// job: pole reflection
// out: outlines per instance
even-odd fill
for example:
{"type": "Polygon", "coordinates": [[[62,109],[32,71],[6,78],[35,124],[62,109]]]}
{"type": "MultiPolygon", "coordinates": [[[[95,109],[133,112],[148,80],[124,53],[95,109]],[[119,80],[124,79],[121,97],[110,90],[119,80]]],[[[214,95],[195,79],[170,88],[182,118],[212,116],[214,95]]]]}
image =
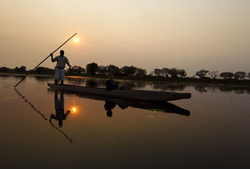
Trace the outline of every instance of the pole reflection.
{"type": "Polygon", "coordinates": [[[50,119],[46,118],[44,114],[42,113],[37,109],[35,107],[23,94],[16,89],[14,89],[17,93],[24,101],[25,102],[30,105],[32,109],[38,113],[45,121],[48,121],[52,128],[53,128],[62,134],[70,143],[74,143],[73,140],[74,139],[72,139],[65,133],[60,129],[54,125],[50,119]]]}

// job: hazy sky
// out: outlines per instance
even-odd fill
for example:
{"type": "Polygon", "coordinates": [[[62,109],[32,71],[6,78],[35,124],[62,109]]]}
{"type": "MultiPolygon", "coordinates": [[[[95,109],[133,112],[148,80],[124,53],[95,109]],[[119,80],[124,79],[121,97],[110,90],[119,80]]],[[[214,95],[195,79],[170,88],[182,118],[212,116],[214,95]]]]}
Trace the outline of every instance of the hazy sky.
{"type": "MultiPolygon", "coordinates": [[[[1,0],[0,3],[0,67],[5,66],[11,68],[24,65],[29,69],[33,68],[60,45],[77,31],[80,42],[77,44],[71,41],[64,46],[65,54],[69,59],[72,65],[76,65],[84,67],[89,63],[95,62],[99,65],[107,65],[112,64],[119,67],[133,65],[147,70],[148,74],[155,68],[176,68],[186,70],[189,76],[194,75],[196,71],[203,69],[221,71],[230,71],[235,72],[241,70],[250,73],[250,0],[1,0]]],[[[48,59],[42,66],[53,68],[55,64],[48,59]]],[[[59,55],[58,51],[55,55],[59,55]]]]}

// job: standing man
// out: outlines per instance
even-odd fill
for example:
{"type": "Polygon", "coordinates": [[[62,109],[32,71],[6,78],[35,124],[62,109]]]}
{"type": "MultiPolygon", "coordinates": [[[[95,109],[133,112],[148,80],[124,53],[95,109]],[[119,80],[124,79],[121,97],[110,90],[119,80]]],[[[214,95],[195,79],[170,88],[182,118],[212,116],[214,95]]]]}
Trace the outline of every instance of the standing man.
{"type": "Polygon", "coordinates": [[[60,55],[55,57],[56,58],[53,58],[53,54],[51,52],[51,61],[53,62],[57,61],[57,64],[55,68],[55,84],[59,83],[58,82],[59,77],[61,81],[61,83],[62,85],[64,80],[65,74],[65,69],[64,71],[65,65],[66,63],[71,69],[71,65],[69,63],[68,58],[64,56],[64,52],[62,49],[60,52],[60,55]]]}

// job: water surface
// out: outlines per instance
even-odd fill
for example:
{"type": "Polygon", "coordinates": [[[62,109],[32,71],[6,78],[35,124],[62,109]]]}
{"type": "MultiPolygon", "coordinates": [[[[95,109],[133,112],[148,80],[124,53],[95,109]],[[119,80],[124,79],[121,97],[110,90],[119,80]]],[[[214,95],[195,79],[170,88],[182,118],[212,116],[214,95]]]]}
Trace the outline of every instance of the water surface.
{"type": "MultiPolygon", "coordinates": [[[[137,90],[160,90],[192,93],[191,99],[187,99],[169,102],[168,111],[174,110],[175,112],[164,112],[158,104],[158,110],[137,108],[131,103],[113,104],[101,99],[96,100],[73,94],[58,93],[48,90],[47,83],[54,80],[50,77],[40,77],[30,76],[14,90],[13,86],[20,81],[22,77],[6,76],[0,76],[0,96],[1,116],[0,120],[1,134],[0,145],[1,153],[0,168],[110,168],[115,169],[144,168],[249,168],[250,117],[249,112],[249,105],[250,97],[248,89],[222,87],[218,88],[207,86],[190,86],[163,84],[139,83],[127,83],[137,90]],[[64,115],[57,116],[58,105],[63,107],[64,115]],[[111,114],[106,112],[107,107],[114,107],[111,114]],[[174,109],[170,106],[176,107],[181,109],[174,109]],[[66,114],[68,109],[70,113],[66,114]]],[[[65,83],[88,86],[94,86],[103,87],[104,81],[84,78],[68,78],[65,83]]]]}

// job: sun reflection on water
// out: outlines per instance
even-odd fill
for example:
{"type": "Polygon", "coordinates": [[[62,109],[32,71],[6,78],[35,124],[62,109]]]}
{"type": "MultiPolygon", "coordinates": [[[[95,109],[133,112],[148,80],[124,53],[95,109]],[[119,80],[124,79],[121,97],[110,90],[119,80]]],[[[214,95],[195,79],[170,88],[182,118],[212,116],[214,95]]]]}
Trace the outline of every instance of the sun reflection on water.
{"type": "Polygon", "coordinates": [[[76,106],[74,106],[71,108],[71,112],[73,116],[76,116],[77,114],[77,110],[76,106]]]}

